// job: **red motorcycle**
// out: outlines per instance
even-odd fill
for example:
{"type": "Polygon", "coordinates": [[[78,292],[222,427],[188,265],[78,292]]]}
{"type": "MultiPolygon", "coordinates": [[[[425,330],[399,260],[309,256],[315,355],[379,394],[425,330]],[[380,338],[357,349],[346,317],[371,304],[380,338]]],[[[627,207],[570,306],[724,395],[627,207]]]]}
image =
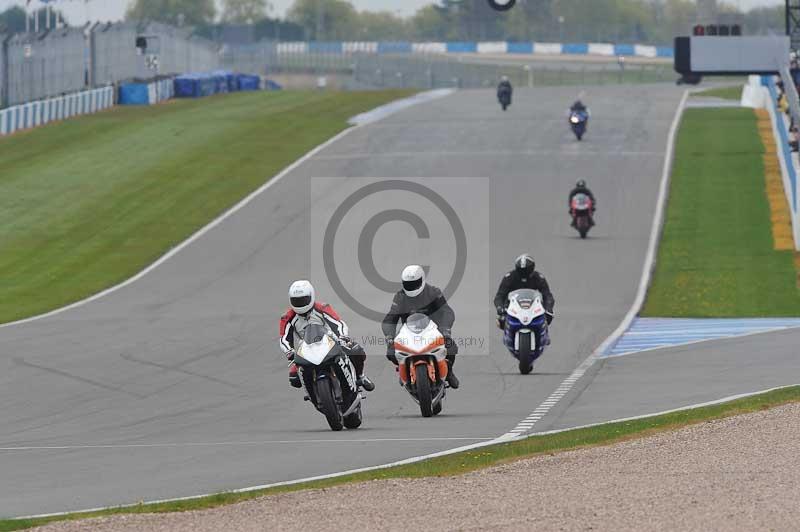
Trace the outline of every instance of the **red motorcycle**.
{"type": "Polygon", "coordinates": [[[572,225],[579,233],[581,238],[586,238],[589,231],[594,224],[593,217],[593,201],[587,194],[579,193],[572,197],[570,211],[573,220],[572,225]]]}

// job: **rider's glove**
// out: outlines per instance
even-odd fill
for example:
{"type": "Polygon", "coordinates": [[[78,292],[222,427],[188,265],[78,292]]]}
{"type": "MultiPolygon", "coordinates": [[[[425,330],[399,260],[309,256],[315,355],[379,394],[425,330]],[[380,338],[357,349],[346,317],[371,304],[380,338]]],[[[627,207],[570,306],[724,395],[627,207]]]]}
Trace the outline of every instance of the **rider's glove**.
{"type": "Polygon", "coordinates": [[[554,313],[546,311],[545,314],[546,320],[549,326],[551,324],[554,318],[554,313]]]}
{"type": "Polygon", "coordinates": [[[294,360],[296,353],[294,349],[290,349],[285,353],[287,360],[290,364],[294,362],[294,360]]]}
{"type": "Polygon", "coordinates": [[[496,312],[498,316],[504,316],[506,312],[505,308],[502,306],[497,306],[496,308],[496,312]]]}
{"type": "Polygon", "coordinates": [[[339,337],[339,340],[343,345],[347,347],[351,347],[353,346],[355,342],[353,341],[351,337],[344,335],[339,337]]]}

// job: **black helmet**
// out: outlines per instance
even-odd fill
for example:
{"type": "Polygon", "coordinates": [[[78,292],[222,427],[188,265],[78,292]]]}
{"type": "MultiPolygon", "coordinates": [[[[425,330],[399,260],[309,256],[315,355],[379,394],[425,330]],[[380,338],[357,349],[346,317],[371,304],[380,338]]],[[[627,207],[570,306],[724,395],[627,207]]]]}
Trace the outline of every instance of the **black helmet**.
{"type": "Polygon", "coordinates": [[[586,188],[586,181],[582,179],[576,183],[576,188],[586,188]]]}
{"type": "Polygon", "coordinates": [[[578,101],[577,99],[573,105],[573,107],[583,107],[583,104],[581,100],[579,98],[578,101]]]}
{"type": "Polygon", "coordinates": [[[523,254],[516,258],[515,263],[515,269],[522,277],[527,278],[532,276],[535,270],[535,262],[531,255],[527,254],[523,254]]]}

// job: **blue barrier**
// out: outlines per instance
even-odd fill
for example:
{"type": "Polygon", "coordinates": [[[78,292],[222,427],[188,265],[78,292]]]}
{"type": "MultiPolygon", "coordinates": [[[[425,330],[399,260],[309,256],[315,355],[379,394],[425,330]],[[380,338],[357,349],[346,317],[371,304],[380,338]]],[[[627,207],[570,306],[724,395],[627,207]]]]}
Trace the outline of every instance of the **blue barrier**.
{"type": "Polygon", "coordinates": [[[635,49],[634,45],[622,44],[618,44],[614,46],[614,54],[618,56],[635,56],[635,49]]]}
{"type": "Polygon", "coordinates": [[[570,44],[562,44],[562,54],[579,55],[583,55],[588,54],[589,48],[588,44],[568,43],[570,44]]]}
{"type": "Polygon", "coordinates": [[[147,105],[150,103],[148,85],[144,83],[132,83],[120,86],[119,91],[119,96],[118,100],[121,105],[147,105]]]}
{"type": "Polygon", "coordinates": [[[255,91],[260,90],[261,81],[259,76],[243,74],[236,75],[237,85],[237,90],[242,91],[255,91]]]}
{"type": "Polygon", "coordinates": [[[477,53],[477,42],[447,42],[446,45],[446,49],[448,53],[477,53]]]}
{"type": "Polygon", "coordinates": [[[657,57],[665,57],[669,58],[674,57],[674,52],[673,48],[665,47],[657,47],[656,49],[657,53],[657,57]]]}
{"type": "Polygon", "coordinates": [[[409,42],[379,42],[377,48],[377,53],[387,53],[391,54],[402,53],[412,53],[412,44],[409,42]]]}
{"type": "Polygon", "coordinates": [[[507,53],[512,54],[533,54],[533,42],[507,42],[507,53]]]}
{"type": "Polygon", "coordinates": [[[312,41],[308,43],[308,51],[314,53],[337,54],[342,54],[344,47],[342,42],[320,42],[312,41]]]}

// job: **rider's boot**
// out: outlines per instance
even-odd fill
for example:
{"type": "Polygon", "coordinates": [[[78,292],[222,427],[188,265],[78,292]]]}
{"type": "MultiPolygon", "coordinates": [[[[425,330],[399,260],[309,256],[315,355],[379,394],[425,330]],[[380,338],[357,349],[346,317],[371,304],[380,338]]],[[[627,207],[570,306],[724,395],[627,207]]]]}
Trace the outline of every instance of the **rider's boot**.
{"type": "Polygon", "coordinates": [[[449,368],[448,374],[446,380],[450,387],[454,389],[458,389],[460,385],[459,379],[456,376],[453,371],[453,362],[448,360],[448,364],[449,368]]]}
{"type": "Polygon", "coordinates": [[[289,381],[291,386],[297,388],[302,388],[301,380],[298,373],[298,369],[296,364],[292,363],[289,367],[289,381]]]}
{"type": "Polygon", "coordinates": [[[375,384],[365,375],[363,374],[357,378],[357,384],[365,390],[370,392],[375,389],[375,384]]]}

